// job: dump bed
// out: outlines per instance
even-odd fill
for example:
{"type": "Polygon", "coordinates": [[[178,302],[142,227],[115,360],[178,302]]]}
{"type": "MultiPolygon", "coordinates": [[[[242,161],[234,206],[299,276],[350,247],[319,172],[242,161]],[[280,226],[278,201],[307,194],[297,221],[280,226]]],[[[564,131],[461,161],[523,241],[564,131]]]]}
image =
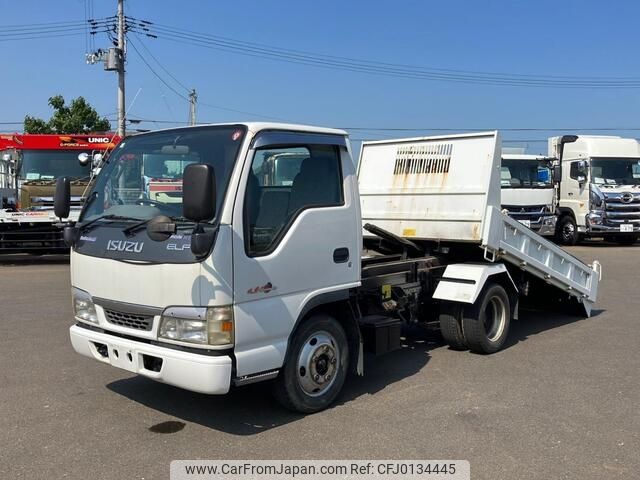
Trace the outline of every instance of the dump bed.
{"type": "Polygon", "coordinates": [[[363,142],[358,168],[363,223],[371,223],[401,236],[418,239],[481,243],[487,205],[500,206],[500,139],[497,131],[471,134],[363,142]]]}
{"type": "Polygon", "coordinates": [[[584,263],[500,211],[500,139],[497,131],[472,134],[364,142],[361,151],[358,171],[363,223],[372,223],[399,236],[419,240],[474,243],[481,247],[488,262],[506,261],[562,290],[583,304],[588,315],[596,298],[600,276],[600,265],[596,260],[591,266],[584,263]]]}

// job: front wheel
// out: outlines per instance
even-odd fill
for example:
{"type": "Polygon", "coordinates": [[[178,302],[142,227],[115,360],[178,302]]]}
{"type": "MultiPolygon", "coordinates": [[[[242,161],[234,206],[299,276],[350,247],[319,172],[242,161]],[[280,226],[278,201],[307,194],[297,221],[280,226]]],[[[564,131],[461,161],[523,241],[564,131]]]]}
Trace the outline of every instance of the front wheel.
{"type": "Polygon", "coordinates": [[[277,400],[288,409],[303,413],[313,413],[327,408],[336,398],[342,389],[347,375],[349,355],[347,338],[344,330],[337,320],[327,314],[317,314],[308,318],[298,327],[293,336],[284,366],[274,386],[274,394],[277,400]]]}
{"type": "Polygon", "coordinates": [[[574,245],[578,242],[579,238],[579,234],[576,222],[570,215],[564,215],[560,220],[557,226],[556,235],[557,241],[563,245],[570,246],[574,245]]]}
{"type": "Polygon", "coordinates": [[[463,315],[462,325],[465,341],[470,350],[476,353],[489,354],[499,351],[503,346],[507,338],[510,324],[511,313],[509,297],[503,286],[495,284],[488,284],[474,304],[466,308],[463,315]]]}

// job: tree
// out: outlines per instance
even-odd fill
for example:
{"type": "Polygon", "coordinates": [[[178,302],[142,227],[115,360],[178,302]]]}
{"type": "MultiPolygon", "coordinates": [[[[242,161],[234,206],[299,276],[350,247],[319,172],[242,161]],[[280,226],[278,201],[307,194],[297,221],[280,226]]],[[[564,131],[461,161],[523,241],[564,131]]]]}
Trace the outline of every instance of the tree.
{"type": "Polygon", "coordinates": [[[70,106],[65,106],[65,101],[62,95],[57,95],[49,98],[48,103],[54,112],[50,119],[46,121],[42,119],[26,115],[24,121],[24,132],[41,134],[45,133],[72,134],[76,134],[96,132],[104,132],[110,130],[110,122],[104,117],[101,118],[95,109],[81,96],[72,100],[70,106]]]}

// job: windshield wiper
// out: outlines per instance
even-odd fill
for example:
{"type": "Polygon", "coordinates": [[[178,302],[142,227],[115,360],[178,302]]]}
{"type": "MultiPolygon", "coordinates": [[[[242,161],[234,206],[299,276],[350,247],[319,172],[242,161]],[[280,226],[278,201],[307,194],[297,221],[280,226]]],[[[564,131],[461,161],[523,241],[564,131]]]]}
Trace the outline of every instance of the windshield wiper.
{"type": "Polygon", "coordinates": [[[133,232],[144,226],[150,222],[154,217],[140,221],[139,222],[128,226],[123,229],[122,232],[127,236],[131,235],[133,232]]]}
{"type": "MultiPolygon", "coordinates": [[[[125,235],[129,236],[136,231],[142,227],[146,226],[149,222],[156,217],[151,217],[153,218],[143,220],[137,223],[130,225],[126,227],[122,230],[125,235]]],[[[182,216],[170,216],[169,218],[174,222],[190,222],[192,221],[182,216]]],[[[176,225],[176,229],[184,228],[184,225],[176,225]]],[[[192,225],[188,225],[189,229],[192,225]]]]}
{"type": "Polygon", "coordinates": [[[122,216],[113,214],[107,214],[105,215],[101,215],[89,221],[78,226],[80,232],[86,231],[90,227],[95,226],[99,220],[131,220],[138,221],[141,219],[126,216],[122,216]]]}

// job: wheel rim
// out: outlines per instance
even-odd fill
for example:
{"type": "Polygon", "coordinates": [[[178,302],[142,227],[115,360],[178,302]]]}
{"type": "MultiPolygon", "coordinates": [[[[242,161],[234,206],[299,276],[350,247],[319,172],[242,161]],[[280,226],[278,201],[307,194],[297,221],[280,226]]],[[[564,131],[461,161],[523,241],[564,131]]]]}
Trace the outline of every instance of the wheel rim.
{"type": "Polygon", "coordinates": [[[493,296],[486,305],[485,310],[484,322],[485,330],[488,339],[493,342],[497,341],[502,335],[505,329],[507,314],[507,309],[503,299],[497,296],[493,296]]]}
{"type": "Polygon", "coordinates": [[[312,334],[305,341],[298,357],[297,366],[297,377],[300,385],[305,394],[314,397],[324,394],[335,382],[336,374],[340,366],[340,351],[336,340],[331,334],[325,331],[320,331],[312,334]]]}
{"type": "Polygon", "coordinates": [[[564,224],[563,229],[563,236],[565,240],[569,241],[573,239],[575,232],[575,227],[572,222],[568,222],[564,224]]]}

